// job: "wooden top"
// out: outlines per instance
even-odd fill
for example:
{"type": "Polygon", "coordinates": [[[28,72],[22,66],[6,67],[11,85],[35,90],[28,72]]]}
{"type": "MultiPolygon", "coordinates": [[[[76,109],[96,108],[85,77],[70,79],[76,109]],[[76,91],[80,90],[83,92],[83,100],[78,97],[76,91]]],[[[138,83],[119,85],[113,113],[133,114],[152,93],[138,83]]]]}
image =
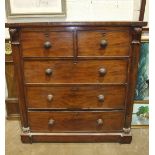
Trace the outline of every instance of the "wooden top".
{"type": "Polygon", "coordinates": [[[119,26],[117,27],[122,26],[136,26],[140,27],[148,25],[147,24],[147,22],[137,21],[136,22],[130,21],[110,21],[106,22],[35,22],[19,23],[5,23],[5,27],[9,28],[14,27],[33,27],[48,26],[119,26]]]}

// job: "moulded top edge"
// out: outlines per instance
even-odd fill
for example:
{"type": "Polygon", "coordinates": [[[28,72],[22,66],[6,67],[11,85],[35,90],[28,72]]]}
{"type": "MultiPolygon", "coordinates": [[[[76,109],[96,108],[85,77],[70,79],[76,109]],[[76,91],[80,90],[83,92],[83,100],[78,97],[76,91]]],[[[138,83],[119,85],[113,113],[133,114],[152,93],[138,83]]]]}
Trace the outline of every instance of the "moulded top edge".
{"type": "Polygon", "coordinates": [[[18,23],[5,23],[5,27],[7,28],[16,27],[34,27],[47,26],[45,27],[52,26],[129,26],[127,27],[134,26],[132,27],[136,26],[140,27],[147,26],[147,22],[139,21],[106,21],[108,22],[104,21],[105,22],[99,21],[101,22],[34,22],[18,23]]]}

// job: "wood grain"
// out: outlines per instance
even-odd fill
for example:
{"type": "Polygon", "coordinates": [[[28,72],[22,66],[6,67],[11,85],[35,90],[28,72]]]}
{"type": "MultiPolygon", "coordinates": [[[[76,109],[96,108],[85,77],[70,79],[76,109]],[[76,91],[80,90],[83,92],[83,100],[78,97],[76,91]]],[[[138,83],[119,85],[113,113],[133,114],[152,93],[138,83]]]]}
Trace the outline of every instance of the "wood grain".
{"type": "Polygon", "coordinates": [[[15,72],[17,79],[18,83],[17,81],[17,89],[18,95],[19,107],[21,118],[20,116],[21,120],[21,123],[22,127],[28,127],[28,123],[27,116],[26,106],[24,92],[23,81],[24,83],[23,78],[23,74],[22,70],[23,72],[22,65],[22,60],[20,56],[21,50],[19,40],[20,42],[20,29],[9,29],[11,40],[11,45],[13,53],[13,57],[15,72]]]}
{"type": "Polygon", "coordinates": [[[132,117],[133,105],[134,98],[136,85],[137,77],[138,66],[140,53],[140,42],[142,30],[142,28],[136,27],[132,29],[132,51],[131,56],[132,60],[131,58],[130,68],[128,69],[130,69],[129,73],[130,71],[129,78],[129,83],[128,81],[129,85],[128,84],[129,88],[129,91],[127,92],[128,98],[127,96],[126,107],[126,115],[125,128],[130,128],[131,126],[132,117]]]}
{"type": "Polygon", "coordinates": [[[44,87],[40,86],[34,87],[27,87],[27,100],[28,108],[55,109],[106,109],[124,109],[126,94],[126,86],[122,85],[110,86],[105,85],[99,86],[83,86],[76,85],[72,86],[54,86],[44,87]],[[98,96],[100,95],[104,95],[104,101],[99,101],[98,96]],[[48,101],[48,95],[53,95],[53,99],[50,101],[48,101]]]}
{"type": "Polygon", "coordinates": [[[97,31],[94,30],[90,31],[78,31],[78,35],[77,33],[78,39],[78,56],[127,56],[129,55],[130,43],[130,38],[129,31],[113,31],[95,30],[97,31]],[[105,40],[109,43],[108,44],[106,48],[102,48],[100,45],[101,40],[105,40]]]}
{"type": "MultiPolygon", "coordinates": [[[[42,142],[50,143],[48,142],[63,143],[81,143],[99,143],[103,142],[108,143],[112,143],[116,142],[122,144],[130,144],[132,140],[132,136],[127,134],[128,135],[123,135],[120,133],[108,133],[110,134],[105,133],[101,133],[97,134],[93,133],[85,133],[81,134],[71,133],[73,134],[66,133],[62,135],[60,133],[54,134],[51,133],[50,135],[42,134],[38,134],[40,135],[34,133],[34,134],[30,136],[25,134],[22,134],[21,137],[21,141],[24,143],[32,143],[30,144],[37,142],[42,142]]],[[[101,152],[102,155],[103,151],[103,149],[101,152]]],[[[93,145],[95,144],[91,144],[93,145]]]]}
{"type": "Polygon", "coordinates": [[[10,120],[15,119],[19,119],[20,115],[19,114],[19,110],[18,99],[16,98],[8,98],[5,100],[6,106],[6,110],[7,114],[6,118],[10,120]]]}
{"type": "Polygon", "coordinates": [[[126,83],[127,69],[128,65],[128,61],[126,60],[96,60],[92,61],[90,60],[84,61],[86,60],[80,60],[76,63],[75,64],[72,60],[54,61],[56,60],[50,61],[45,60],[47,61],[25,61],[24,63],[24,67],[25,83],[126,83]],[[107,72],[104,76],[100,76],[99,71],[100,68],[106,68],[107,72]],[[53,71],[52,75],[47,75],[45,74],[45,70],[49,68],[53,70],[53,71]]]}
{"type": "MultiPolygon", "coordinates": [[[[9,53],[5,53],[5,74],[6,84],[7,94],[7,98],[5,99],[6,107],[6,118],[10,120],[11,119],[19,119],[19,110],[18,99],[17,86],[17,82],[16,75],[14,69],[14,67],[13,56],[11,52],[8,54],[9,53]]],[[[5,39],[5,43],[7,43],[6,47],[6,51],[7,50],[11,51],[9,44],[10,46],[10,39],[5,39]]]]}
{"type": "Polygon", "coordinates": [[[125,27],[129,27],[140,26],[138,27],[146,26],[147,24],[147,22],[138,21],[134,22],[136,21],[117,21],[116,23],[116,21],[94,22],[90,21],[92,22],[33,22],[25,23],[27,22],[19,23],[5,23],[5,27],[13,28],[16,27],[16,28],[19,27],[23,27],[21,28],[28,27],[32,28],[35,27],[62,27],[79,26],[86,27],[90,26],[94,27],[95,26],[101,26],[105,27],[103,26],[116,27],[121,27],[119,26],[125,27]]]}
{"type": "Polygon", "coordinates": [[[17,86],[16,82],[17,82],[14,70],[14,66],[13,62],[6,62],[5,65],[5,72],[6,78],[7,88],[8,94],[8,98],[17,98],[18,94],[17,96],[17,86]]]}
{"type": "Polygon", "coordinates": [[[78,132],[107,132],[119,130],[122,130],[123,125],[124,121],[124,112],[96,112],[92,111],[94,112],[29,112],[28,115],[31,132],[78,132]],[[98,119],[102,119],[103,121],[103,125],[98,125],[97,122],[98,119]],[[53,119],[55,124],[51,125],[48,124],[50,119],[53,119]]]}
{"type": "Polygon", "coordinates": [[[21,33],[21,40],[23,55],[25,57],[35,57],[35,56],[39,57],[43,57],[62,56],[72,56],[73,58],[73,33],[71,32],[51,32],[44,30],[41,31],[36,31],[38,32],[30,31],[25,31],[21,33]],[[51,48],[47,49],[44,46],[44,45],[46,41],[49,41],[51,44],[51,48]]]}

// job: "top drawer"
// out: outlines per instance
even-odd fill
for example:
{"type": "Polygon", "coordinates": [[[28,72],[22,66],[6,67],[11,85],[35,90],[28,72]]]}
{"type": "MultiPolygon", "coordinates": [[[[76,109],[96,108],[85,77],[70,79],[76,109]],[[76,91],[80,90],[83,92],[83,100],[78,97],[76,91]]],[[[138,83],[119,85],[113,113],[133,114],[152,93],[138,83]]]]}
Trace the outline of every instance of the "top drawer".
{"type": "Polygon", "coordinates": [[[115,31],[113,30],[109,31],[105,31],[95,30],[97,31],[91,30],[93,31],[78,31],[78,56],[127,56],[129,55],[130,47],[130,35],[128,30],[121,30],[115,31]]]}
{"type": "Polygon", "coordinates": [[[54,32],[37,30],[37,29],[33,31],[28,30],[26,31],[22,31],[21,36],[21,40],[23,56],[26,57],[57,57],[66,56],[72,57],[73,55],[73,32],[69,31],[63,32],[65,31],[60,31],[54,32]]]}
{"type": "Polygon", "coordinates": [[[93,29],[89,30],[83,29],[85,30],[78,30],[77,28],[77,37],[72,37],[75,36],[73,31],[71,31],[63,29],[45,29],[35,28],[31,30],[30,29],[22,30],[21,35],[21,41],[22,55],[25,57],[73,57],[77,52],[77,56],[81,57],[86,56],[94,57],[99,56],[129,56],[130,46],[130,36],[129,31],[128,29],[124,30],[109,29],[103,30],[101,29],[97,30],[93,29]]]}

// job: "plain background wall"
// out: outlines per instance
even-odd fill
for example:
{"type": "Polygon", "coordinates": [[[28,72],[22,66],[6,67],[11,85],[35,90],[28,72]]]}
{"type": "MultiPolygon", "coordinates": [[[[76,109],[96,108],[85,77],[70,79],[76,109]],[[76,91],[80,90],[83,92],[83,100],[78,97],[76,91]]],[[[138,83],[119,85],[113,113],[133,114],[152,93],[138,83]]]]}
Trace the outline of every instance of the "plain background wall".
{"type": "MultiPolygon", "coordinates": [[[[29,22],[46,21],[50,22],[55,21],[122,21],[120,20],[127,21],[138,20],[140,7],[141,0],[66,0],[67,6],[67,16],[64,18],[55,18],[49,17],[51,18],[19,18],[6,20],[6,22],[29,22]]],[[[148,19],[148,3],[147,6],[145,17],[146,22],[148,19]]],[[[6,32],[6,38],[9,38],[9,34],[7,29],[6,32]]]]}
{"type": "MultiPolygon", "coordinates": [[[[64,21],[92,21],[104,20],[108,21],[115,20],[132,20],[133,18],[133,14],[134,4],[138,5],[137,4],[142,0],[66,0],[67,6],[66,4],[67,10],[67,14],[66,18],[42,18],[40,19],[36,18],[30,19],[27,18],[15,19],[16,22],[35,21],[41,20],[44,21],[59,21],[63,20],[64,21]]],[[[11,20],[9,21],[13,21],[15,20],[11,20]]]]}

